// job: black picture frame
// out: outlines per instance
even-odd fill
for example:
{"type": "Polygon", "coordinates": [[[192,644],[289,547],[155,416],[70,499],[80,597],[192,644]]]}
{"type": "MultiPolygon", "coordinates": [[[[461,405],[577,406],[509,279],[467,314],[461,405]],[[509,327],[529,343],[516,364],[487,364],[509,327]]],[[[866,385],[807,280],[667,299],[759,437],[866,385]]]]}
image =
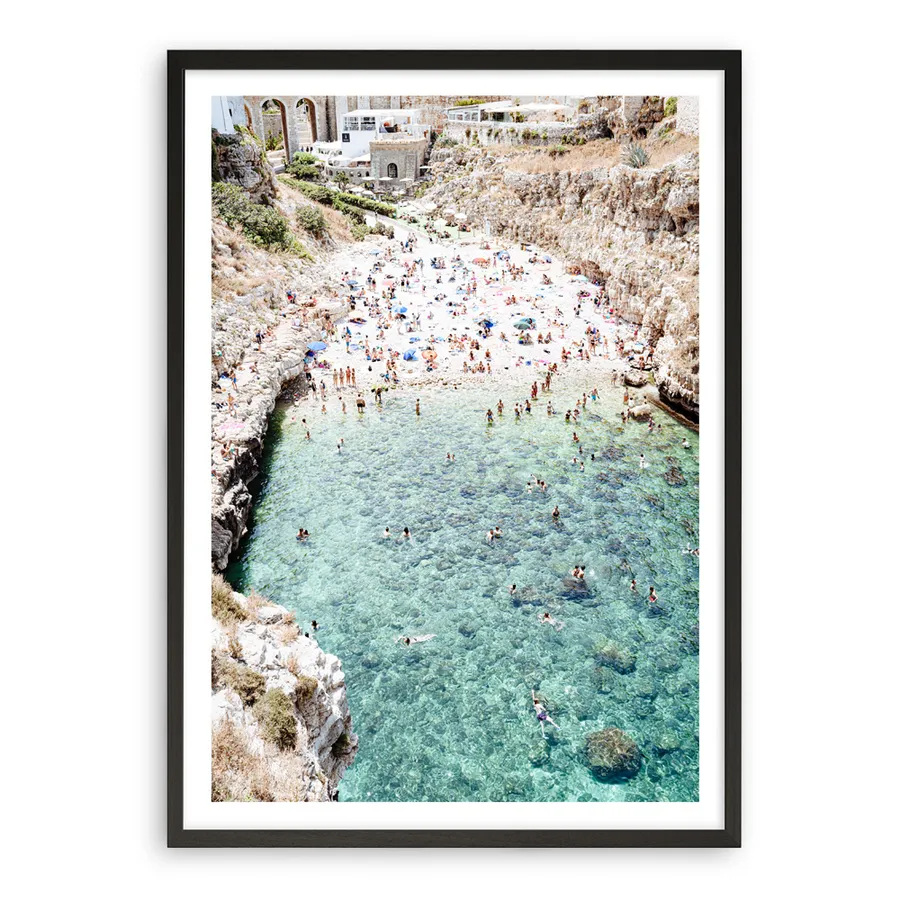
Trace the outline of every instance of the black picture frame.
{"type": "Polygon", "coordinates": [[[740,847],[741,839],[741,52],[736,50],[498,50],[418,51],[336,50],[173,50],[168,53],[167,113],[168,291],[167,579],[168,603],[167,725],[168,789],[167,835],[169,847],[544,847],[740,847]],[[184,628],[183,552],[184,542],[184,332],[185,144],[184,91],[187,70],[253,70],[602,70],[719,71],[724,73],[724,284],[725,408],[724,523],[724,827],[720,829],[419,830],[197,830],[184,828],[183,688],[184,628]]]}

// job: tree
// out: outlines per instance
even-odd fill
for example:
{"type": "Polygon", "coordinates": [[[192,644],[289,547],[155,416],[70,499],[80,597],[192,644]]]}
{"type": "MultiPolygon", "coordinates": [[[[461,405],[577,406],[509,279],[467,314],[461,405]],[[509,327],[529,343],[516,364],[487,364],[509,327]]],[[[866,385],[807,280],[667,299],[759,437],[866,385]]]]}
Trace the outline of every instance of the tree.
{"type": "Polygon", "coordinates": [[[334,180],[340,187],[342,189],[346,187],[350,180],[348,175],[343,172],[338,172],[335,176],[334,180]]]}

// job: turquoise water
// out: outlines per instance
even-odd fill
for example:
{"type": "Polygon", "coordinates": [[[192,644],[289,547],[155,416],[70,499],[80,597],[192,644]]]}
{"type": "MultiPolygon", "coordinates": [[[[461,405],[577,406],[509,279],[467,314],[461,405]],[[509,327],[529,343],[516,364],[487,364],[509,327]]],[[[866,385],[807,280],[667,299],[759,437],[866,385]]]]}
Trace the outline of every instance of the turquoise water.
{"type": "MultiPolygon", "coordinates": [[[[698,436],[661,413],[663,432],[649,436],[645,425],[622,427],[620,389],[607,388],[576,427],[584,448],[585,473],[571,463],[576,446],[561,413],[548,418],[545,393],[519,423],[511,409],[526,393],[471,388],[390,392],[381,411],[370,401],[365,415],[315,412],[306,404],[293,425],[283,410],[274,415],[250,533],[227,576],[239,589],[253,588],[295,611],[299,623],[319,620],[319,645],[342,659],[359,753],[340,786],[341,801],[696,801],[698,797],[698,558],[680,551],[698,545],[698,436]],[[597,781],[582,756],[586,734],[611,725],[634,737],[644,756],[639,775],[621,784],[597,781]],[[635,657],[633,672],[599,671],[592,648],[604,636],[635,657]],[[543,738],[530,704],[534,687],[561,729],[543,738]],[[572,590],[565,580],[576,563],[587,568],[586,591],[572,590]],[[492,427],[485,424],[484,409],[502,395],[506,410],[492,427]],[[435,639],[408,648],[394,641],[398,635],[433,634],[435,639]],[[525,492],[532,472],[548,482],[547,494],[525,492]],[[545,610],[566,624],[560,632],[536,619],[545,610]],[[504,537],[489,545],[485,532],[502,526],[504,537]],[[685,483],[669,483],[664,475],[676,466],[685,483]],[[651,583],[661,599],[656,610],[646,600],[651,583]],[[300,414],[312,423],[313,440],[306,442],[300,414]],[[308,543],[295,542],[300,525],[312,532],[308,543]],[[561,524],[550,518],[554,503],[561,507],[561,524]],[[415,416],[415,396],[422,400],[422,416],[415,416]],[[404,525],[411,529],[411,541],[400,538],[404,525]],[[648,468],[638,468],[642,451],[648,468]]],[[[572,376],[550,394],[557,409],[571,407],[584,386],[572,376]]]]}

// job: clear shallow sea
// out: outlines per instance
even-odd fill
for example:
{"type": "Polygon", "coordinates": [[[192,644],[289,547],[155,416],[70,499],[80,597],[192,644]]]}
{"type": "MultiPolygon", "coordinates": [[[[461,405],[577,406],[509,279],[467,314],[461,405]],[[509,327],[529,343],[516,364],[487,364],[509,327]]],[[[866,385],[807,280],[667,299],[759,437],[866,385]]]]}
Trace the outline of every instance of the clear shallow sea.
{"type": "Polygon", "coordinates": [[[415,416],[415,392],[390,392],[380,412],[369,394],[366,415],[313,412],[312,404],[273,415],[250,533],[227,576],[238,589],[253,588],[295,611],[305,631],[314,617],[323,626],[316,636],[323,649],[341,657],[360,750],[340,787],[341,801],[697,801],[698,797],[698,657],[696,653],[699,559],[680,550],[698,545],[698,436],[660,412],[663,433],[648,435],[646,425],[620,426],[621,389],[605,388],[576,427],[584,448],[585,473],[571,463],[576,447],[562,414],[584,385],[570,376],[550,394],[560,413],[549,419],[543,392],[532,413],[516,423],[512,409],[519,396],[510,389],[487,392],[481,387],[420,389],[422,416],[415,416]],[[623,729],[637,741],[645,757],[639,775],[624,783],[600,783],[582,757],[586,734],[609,725],[623,729]],[[625,674],[598,668],[591,649],[602,636],[635,655],[635,671],[625,674]],[[539,690],[560,729],[543,738],[531,708],[531,688],[539,690]],[[576,563],[587,568],[587,596],[569,590],[564,581],[576,563]],[[483,409],[503,396],[505,415],[487,427],[483,409]],[[395,642],[397,635],[437,634],[436,639],[408,648],[395,642]],[[547,494],[524,490],[532,472],[548,482],[547,494]],[[545,609],[566,625],[559,633],[536,619],[545,609]],[[669,485],[663,475],[675,463],[686,483],[669,485]],[[484,539],[489,527],[501,526],[505,537],[491,545],[484,539]],[[651,583],[661,598],[655,611],[646,600],[651,583]],[[307,544],[294,540],[300,525],[312,532],[307,544]],[[300,416],[310,420],[314,439],[307,443],[300,416]],[[561,525],[550,519],[554,503],[561,507],[561,525]],[[518,598],[509,597],[507,585],[518,584],[518,598]],[[644,452],[649,467],[639,470],[639,453],[644,452]],[[639,593],[628,590],[633,572],[639,593]],[[386,525],[396,536],[381,538],[386,525]],[[405,525],[413,539],[399,537],[405,525]]]}

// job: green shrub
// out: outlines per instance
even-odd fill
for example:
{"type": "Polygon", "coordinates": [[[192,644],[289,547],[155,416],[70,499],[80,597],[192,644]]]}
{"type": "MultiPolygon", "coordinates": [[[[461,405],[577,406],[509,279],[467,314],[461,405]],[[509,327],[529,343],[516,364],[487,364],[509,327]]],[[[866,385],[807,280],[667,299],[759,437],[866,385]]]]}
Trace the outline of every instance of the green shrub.
{"type": "Polygon", "coordinates": [[[349,205],[358,209],[363,209],[393,218],[396,214],[396,206],[354,194],[334,190],[323,185],[312,184],[302,181],[284,181],[293,188],[299,190],[311,199],[322,204],[332,206],[340,211],[346,211],[340,208],[339,204],[349,205]]]}
{"type": "Polygon", "coordinates": [[[228,625],[247,619],[247,613],[234,597],[232,589],[225,579],[219,574],[214,574],[212,578],[212,614],[222,625],[228,625]]]}
{"type": "Polygon", "coordinates": [[[561,156],[569,152],[569,148],[563,144],[561,144],[548,148],[548,154],[552,157],[561,156]]]}
{"type": "Polygon", "coordinates": [[[373,230],[363,223],[355,222],[350,227],[352,237],[357,241],[363,241],[373,230]]]}
{"type": "Polygon", "coordinates": [[[263,676],[246,665],[224,657],[217,662],[217,681],[227,686],[237,693],[243,703],[248,706],[252,706],[264,696],[266,688],[266,682],[263,676]]]}
{"type": "Polygon", "coordinates": [[[350,180],[349,176],[343,172],[338,172],[334,177],[334,181],[342,188],[346,187],[350,180]]]}
{"type": "Polygon", "coordinates": [[[295,162],[286,167],[286,171],[298,179],[308,181],[318,180],[320,174],[320,170],[318,166],[310,164],[305,164],[295,162]]]}
{"type": "Polygon", "coordinates": [[[345,203],[351,204],[355,206],[393,218],[396,214],[396,208],[394,205],[353,194],[339,192],[336,197],[345,203]]]}
{"type": "Polygon", "coordinates": [[[649,164],[650,160],[650,156],[642,146],[636,143],[632,142],[622,148],[621,161],[628,166],[635,168],[642,168],[649,164]]]}
{"type": "Polygon", "coordinates": [[[319,162],[318,157],[311,153],[298,151],[293,154],[292,161],[294,163],[298,163],[304,165],[314,165],[319,162]]]}
{"type": "Polygon", "coordinates": [[[667,97],[665,102],[664,113],[665,117],[674,116],[677,112],[677,97],[667,97]]]}
{"type": "Polygon", "coordinates": [[[262,698],[254,705],[254,712],[259,723],[263,738],[273,743],[281,749],[293,749],[296,743],[297,733],[297,724],[294,715],[291,701],[285,693],[276,687],[268,690],[262,698]]]}
{"type": "Polygon", "coordinates": [[[326,233],[327,229],[326,222],[324,215],[319,207],[309,206],[304,206],[297,210],[297,219],[298,225],[306,231],[318,237],[326,233]]]}
{"type": "Polygon", "coordinates": [[[309,701],[314,695],[318,686],[318,681],[313,677],[302,674],[298,676],[298,682],[295,688],[294,699],[297,704],[301,705],[309,701]]]}
{"type": "Polygon", "coordinates": [[[217,213],[230,227],[240,227],[247,238],[256,245],[303,254],[304,250],[297,242],[286,219],[274,208],[253,202],[237,185],[215,182],[212,186],[213,204],[217,213]]]}
{"type": "Polygon", "coordinates": [[[301,182],[290,181],[290,186],[299,190],[312,200],[330,206],[335,192],[325,186],[301,182]]]}
{"type": "Polygon", "coordinates": [[[268,151],[275,151],[283,148],[284,142],[283,136],[280,132],[275,135],[270,134],[265,139],[265,149],[268,151]]]}

